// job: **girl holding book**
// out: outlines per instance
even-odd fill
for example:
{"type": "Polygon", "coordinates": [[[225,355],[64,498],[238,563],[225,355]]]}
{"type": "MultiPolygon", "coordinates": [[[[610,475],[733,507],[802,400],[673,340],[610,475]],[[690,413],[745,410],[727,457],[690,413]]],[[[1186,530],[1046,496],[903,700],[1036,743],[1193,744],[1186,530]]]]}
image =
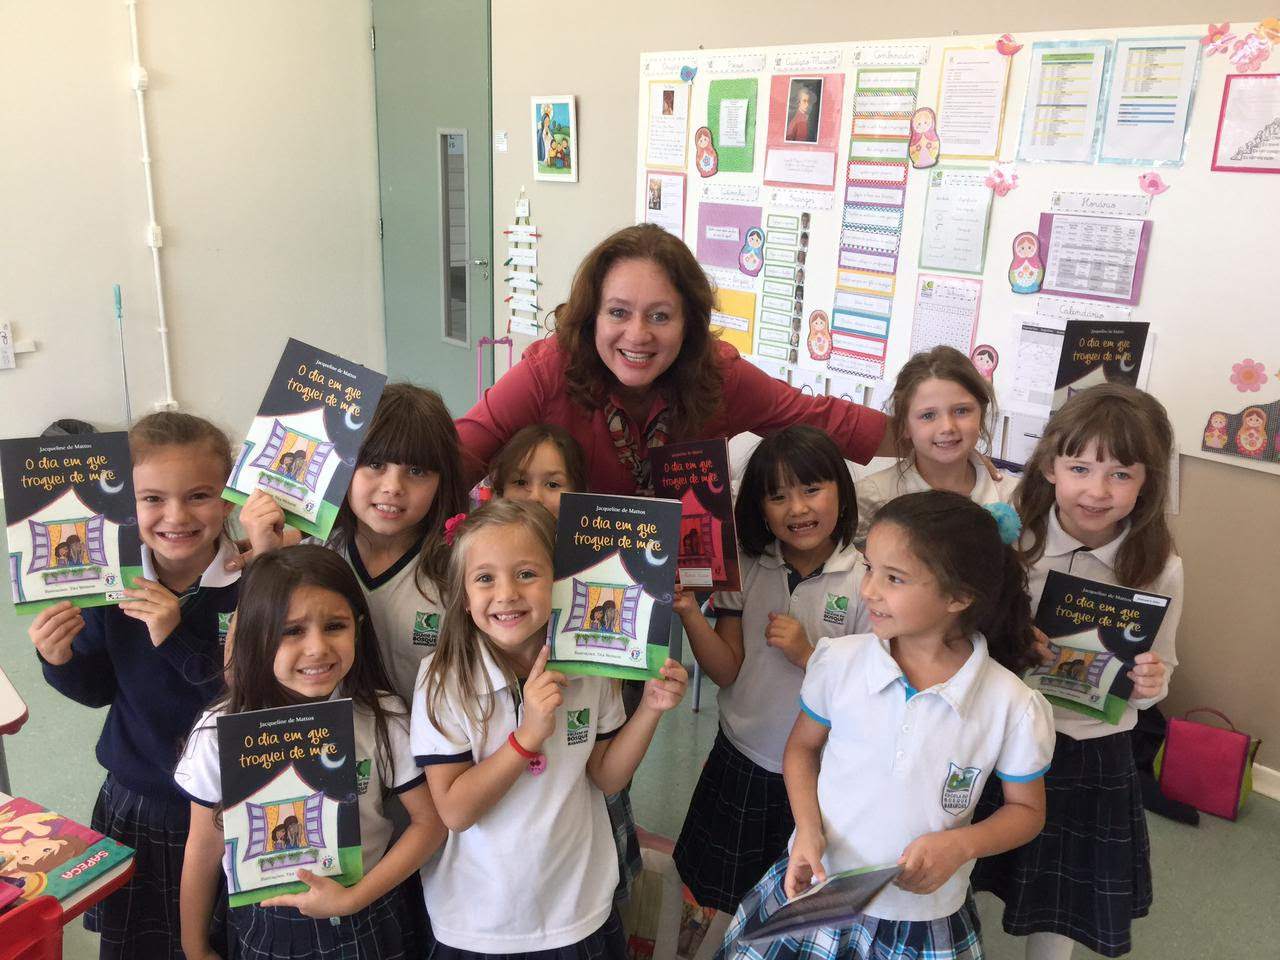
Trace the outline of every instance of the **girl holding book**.
{"type": "Polygon", "coordinates": [[[974,858],[1013,848],[1034,837],[1044,823],[1044,775],[1053,748],[1049,704],[1015,674],[1035,661],[1025,572],[1011,543],[1018,537],[1016,518],[1006,505],[1005,523],[957,493],[930,491],[900,496],[881,509],[869,531],[861,593],[869,615],[872,634],[819,639],[805,673],[798,715],[784,753],[784,776],[796,826],[789,851],[745,897],[726,936],[725,956],[779,959],[806,957],[978,959],[984,956],[968,880],[974,858]],[[902,869],[897,879],[848,921],[758,948],[737,940],[749,918],[771,916],[783,903],[837,872],[895,862],[902,869]],[[1004,804],[987,821],[970,824],[983,784],[993,777],[1000,779],[1004,804]]]}
{"type": "MultiPolygon", "coordinates": [[[[1025,524],[1022,546],[1033,604],[1038,603],[1050,570],[1163,595],[1171,600],[1150,651],[1137,656],[1129,675],[1135,685],[1127,707],[1116,725],[1055,705],[1053,711],[1058,740],[1046,781],[1047,813],[1044,830],[1026,847],[980,862],[974,874],[974,888],[993,892],[1005,902],[1003,926],[1010,934],[1027,937],[1027,960],[1066,960],[1076,942],[1111,958],[1129,952],[1131,920],[1147,915],[1152,899],[1149,839],[1128,731],[1136,724],[1137,712],[1167,696],[1169,675],[1176,662],[1174,639],[1182,606],[1183,572],[1166,519],[1173,432],[1164,408],[1154,397],[1128,386],[1107,383],[1076,394],[1050,419],[1013,501],[1025,524]]],[[[991,808],[985,797],[980,815],[991,808]]]]}
{"type": "MultiPolygon", "coordinates": [[[[434,648],[438,636],[447,548],[444,539],[444,520],[464,510],[466,503],[457,433],[442,399],[436,392],[406,383],[392,383],[385,388],[357,456],[357,466],[327,545],[344,556],[356,572],[370,607],[381,655],[391,680],[391,689],[407,703],[413,698],[413,684],[421,659],[434,648]]],[[[284,512],[268,494],[258,490],[246,502],[239,516],[255,554],[283,545],[284,512]]]]}
{"type": "Polygon", "coordinates": [[[353,572],[335,553],[317,545],[303,545],[258,556],[245,578],[228,672],[227,691],[195,724],[173,777],[190,802],[191,824],[181,876],[182,943],[188,960],[211,960],[219,955],[209,943],[208,927],[221,879],[225,843],[220,816],[223,794],[216,720],[221,715],[343,697],[353,700],[357,766],[367,766],[370,780],[358,797],[363,877],[350,888],[301,868],[297,877],[309,887],[305,893],[282,895],[230,911],[237,949],[231,955],[250,960],[354,957],[360,960],[407,960],[425,949],[414,937],[420,925],[412,916],[422,905],[406,902],[400,885],[441,845],[445,832],[409,746],[408,713],[402,701],[391,692],[374,633],[369,607],[353,572]],[[393,824],[384,805],[393,793],[407,812],[409,824],[392,843],[393,824]]]}
{"type": "Polygon", "coordinates": [[[732,913],[746,892],[784,852],[794,825],[783,781],[783,752],[808,662],[818,637],[862,632],[868,624],[858,593],[863,569],[852,541],[858,517],[853,484],[841,453],[825,433],[809,426],[793,425],[768,436],[755,448],[745,469],[735,508],[735,520],[742,551],[741,592],[715,594],[716,626],[711,628],[690,592],[679,590],[674,604],[700,665],[718,686],[720,729],[696,786],[673,856],[682,878],[699,904],[732,913]]]}
{"type": "Polygon", "coordinates": [[[678,705],[684,694],[688,677],[679,663],[668,658],[659,679],[647,682],[638,711],[626,722],[617,684],[601,676],[570,676],[547,669],[546,627],[551,610],[554,521],[542,506],[500,499],[483,506],[454,528],[444,626],[438,650],[422,666],[425,695],[414,698],[412,725],[413,753],[425,769],[436,807],[450,832],[442,855],[423,869],[423,886],[436,940],[435,960],[521,955],[624,959],[627,947],[613,898],[619,868],[602,796],[625,787],[643,757],[662,713],[678,705]]]}

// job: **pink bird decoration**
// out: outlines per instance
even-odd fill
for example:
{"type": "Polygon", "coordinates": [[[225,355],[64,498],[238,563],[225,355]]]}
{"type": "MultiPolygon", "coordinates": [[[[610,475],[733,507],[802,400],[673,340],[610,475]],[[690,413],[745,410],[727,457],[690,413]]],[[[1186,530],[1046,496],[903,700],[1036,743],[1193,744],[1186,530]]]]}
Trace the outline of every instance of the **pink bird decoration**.
{"type": "Polygon", "coordinates": [[[1152,196],[1160,194],[1166,191],[1169,187],[1163,180],[1159,173],[1152,171],[1138,175],[1139,188],[1144,192],[1152,196]]]}
{"type": "Polygon", "coordinates": [[[995,41],[995,45],[998,52],[1002,55],[1010,57],[1016,55],[1023,48],[1022,44],[1017,43],[1009,33],[1005,33],[995,41]]]}

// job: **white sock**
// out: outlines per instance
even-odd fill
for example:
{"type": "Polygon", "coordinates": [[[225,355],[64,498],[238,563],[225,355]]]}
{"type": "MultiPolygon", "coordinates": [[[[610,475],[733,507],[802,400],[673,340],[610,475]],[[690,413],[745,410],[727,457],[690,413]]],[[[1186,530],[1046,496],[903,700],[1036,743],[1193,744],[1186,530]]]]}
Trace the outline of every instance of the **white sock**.
{"type": "Polygon", "coordinates": [[[1027,960],[1069,960],[1074,947],[1074,941],[1059,934],[1039,932],[1030,934],[1027,938],[1025,956],[1027,960]]]}

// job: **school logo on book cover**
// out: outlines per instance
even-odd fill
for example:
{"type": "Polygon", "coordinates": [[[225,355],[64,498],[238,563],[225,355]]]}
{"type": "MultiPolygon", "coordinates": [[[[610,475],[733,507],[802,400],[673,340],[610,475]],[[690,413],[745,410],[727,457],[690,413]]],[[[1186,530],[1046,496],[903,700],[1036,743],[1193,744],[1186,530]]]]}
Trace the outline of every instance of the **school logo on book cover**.
{"type": "Polygon", "coordinates": [[[439,633],[440,613],[416,612],[413,636],[412,640],[415,645],[425,646],[434,648],[437,643],[439,633]]]}
{"type": "Polygon", "coordinates": [[[844,624],[848,609],[849,597],[827,593],[826,602],[823,617],[824,622],[840,625],[844,624]]]}
{"type": "Polygon", "coordinates": [[[589,736],[590,718],[590,709],[585,707],[575,710],[568,710],[566,716],[567,744],[572,745],[586,742],[589,736]]]}
{"type": "Polygon", "coordinates": [[[217,639],[220,645],[224,645],[230,628],[231,620],[233,615],[230,611],[226,613],[218,613],[217,639]]]}
{"type": "Polygon", "coordinates": [[[364,795],[367,791],[370,782],[371,766],[371,758],[365,758],[358,761],[356,765],[356,787],[358,795],[364,795]]]}
{"type": "Polygon", "coordinates": [[[961,768],[951,761],[941,796],[941,805],[944,810],[958,817],[967,810],[973,799],[974,790],[982,768],[974,767],[961,768]]]}

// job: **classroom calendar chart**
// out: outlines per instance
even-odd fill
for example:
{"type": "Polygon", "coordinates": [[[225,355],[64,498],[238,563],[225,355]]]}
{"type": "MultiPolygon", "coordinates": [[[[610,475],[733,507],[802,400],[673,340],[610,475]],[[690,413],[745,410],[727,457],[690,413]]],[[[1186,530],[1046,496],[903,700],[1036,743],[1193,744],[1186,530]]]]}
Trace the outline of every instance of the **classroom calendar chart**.
{"type": "Polygon", "coordinates": [[[938,275],[922,274],[918,283],[910,350],[912,354],[929,350],[938,345],[950,346],[968,356],[973,348],[981,298],[982,282],[978,280],[938,275]]]}

